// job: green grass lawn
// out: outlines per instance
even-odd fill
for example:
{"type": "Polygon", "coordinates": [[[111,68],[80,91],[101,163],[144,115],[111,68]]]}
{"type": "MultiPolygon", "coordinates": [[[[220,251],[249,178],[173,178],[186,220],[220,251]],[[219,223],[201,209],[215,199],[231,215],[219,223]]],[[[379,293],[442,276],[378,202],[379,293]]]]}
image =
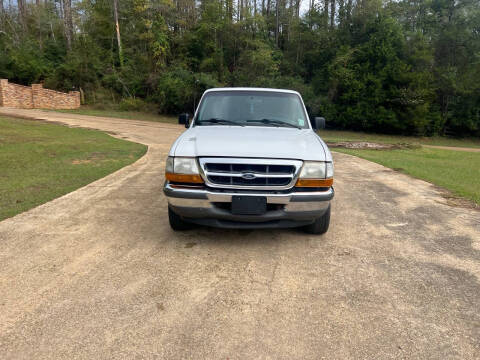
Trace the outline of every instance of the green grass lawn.
{"type": "Polygon", "coordinates": [[[34,121],[0,117],[0,220],[10,217],[58,197],[105,176],[135,161],[146,152],[147,146],[114,138],[102,132],[34,121]]]}
{"type": "Polygon", "coordinates": [[[337,148],[333,150],[360,157],[403,172],[417,178],[422,179],[452,191],[453,194],[464,197],[480,204],[480,153],[476,152],[464,152],[448,150],[427,148],[400,150],[362,150],[337,148]]]}
{"type": "Polygon", "coordinates": [[[395,144],[404,143],[426,145],[448,146],[457,147],[469,147],[480,148],[480,138],[474,138],[458,139],[443,137],[420,137],[402,136],[375,134],[351,131],[331,130],[322,130],[317,133],[327,142],[363,141],[368,142],[395,144]]]}
{"type": "Polygon", "coordinates": [[[94,116],[119,118],[133,120],[138,120],[171,123],[178,124],[178,118],[171,116],[161,115],[151,112],[126,111],[114,110],[104,110],[92,108],[88,106],[83,106],[79,109],[73,110],[53,110],[59,112],[76,114],[94,116]]]}

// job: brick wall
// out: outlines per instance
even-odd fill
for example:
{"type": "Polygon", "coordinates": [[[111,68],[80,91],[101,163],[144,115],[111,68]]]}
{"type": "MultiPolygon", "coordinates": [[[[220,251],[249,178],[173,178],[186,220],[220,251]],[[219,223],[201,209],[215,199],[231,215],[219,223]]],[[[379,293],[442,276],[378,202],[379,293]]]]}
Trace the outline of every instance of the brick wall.
{"type": "Polygon", "coordinates": [[[76,91],[72,91],[68,93],[60,92],[43,88],[42,84],[34,84],[30,87],[10,83],[5,79],[0,79],[0,106],[19,108],[34,108],[57,109],[75,109],[80,107],[80,93],[76,91]]]}
{"type": "Polygon", "coordinates": [[[41,84],[33,84],[32,87],[34,108],[55,109],[75,109],[80,107],[80,93],[76,91],[72,91],[68,93],[64,93],[52,90],[46,89],[45,90],[41,84]]]}
{"type": "Polygon", "coordinates": [[[32,89],[33,88],[20,85],[10,83],[5,79],[0,79],[0,84],[1,100],[0,105],[7,107],[22,108],[33,108],[32,89]]]}

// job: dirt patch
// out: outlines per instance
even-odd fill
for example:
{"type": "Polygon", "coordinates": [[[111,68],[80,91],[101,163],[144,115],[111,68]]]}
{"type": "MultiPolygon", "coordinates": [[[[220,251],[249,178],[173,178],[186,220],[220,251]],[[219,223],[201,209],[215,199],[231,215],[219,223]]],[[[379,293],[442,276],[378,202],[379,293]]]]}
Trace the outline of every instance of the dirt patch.
{"type": "Polygon", "coordinates": [[[385,150],[408,149],[413,149],[418,148],[421,146],[407,143],[390,144],[386,144],[369,142],[327,142],[327,145],[332,148],[362,149],[385,150]]]}
{"type": "Polygon", "coordinates": [[[71,163],[75,165],[92,163],[93,162],[97,162],[104,161],[105,159],[106,154],[105,153],[97,152],[93,152],[85,159],[73,159],[71,163]]]}
{"type": "Polygon", "coordinates": [[[80,160],[77,159],[72,161],[72,164],[76,165],[81,164],[86,164],[91,163],[92,160],[87,159],[81,160],[80,160]]]}
{"type": "Polygon", "coordinates": [[[480,205],[476,204],[475,202],[468,199],[463,198],[459,196],[455,195],[448,190],[440,187],[437,187],[442,197],[446,200],[446,204],[453,207],[458,207],[470,209],[474,209],[480,211],[480,205]]]}

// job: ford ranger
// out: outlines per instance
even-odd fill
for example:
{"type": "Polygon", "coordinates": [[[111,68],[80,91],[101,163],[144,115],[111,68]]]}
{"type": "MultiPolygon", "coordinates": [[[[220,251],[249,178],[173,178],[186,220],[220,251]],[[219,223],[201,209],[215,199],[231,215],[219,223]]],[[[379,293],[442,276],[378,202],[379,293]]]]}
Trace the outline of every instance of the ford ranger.
{"type": "Polygon", "coordinates": [[[178,121],[188,129],[173,143],[166,162],[164,193],[168,201],[169,222],[173,230],[187,230],[195,224],[227,228],[268,228],[301,227],[309,233],[322,234],[328,230],[330,219],[330,200],[334,197],[333,180],[334,167],[330,150],[314,130],[325,126],[325,119],[318,117],[309,119],[303,100],[298,92],[287,90],[252,88],[218,88],[207,90],[202,97],[190,123],[188,114],[181,114],[178,121]]]}

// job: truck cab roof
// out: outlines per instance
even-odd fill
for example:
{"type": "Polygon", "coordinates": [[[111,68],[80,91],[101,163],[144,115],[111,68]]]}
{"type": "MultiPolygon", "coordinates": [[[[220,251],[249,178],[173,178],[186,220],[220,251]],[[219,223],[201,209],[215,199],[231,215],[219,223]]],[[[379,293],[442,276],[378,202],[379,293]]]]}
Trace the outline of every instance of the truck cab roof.
{"type": "Polygon", "coordinates": [[[244,87],[226,87],[222,88],[214,88],[206,90],[205,93],[213,92],[226,91],[251,91],[268,92],[287,93],[300,95],[297,91],[285,89],[266,88],[244,87]]]}

